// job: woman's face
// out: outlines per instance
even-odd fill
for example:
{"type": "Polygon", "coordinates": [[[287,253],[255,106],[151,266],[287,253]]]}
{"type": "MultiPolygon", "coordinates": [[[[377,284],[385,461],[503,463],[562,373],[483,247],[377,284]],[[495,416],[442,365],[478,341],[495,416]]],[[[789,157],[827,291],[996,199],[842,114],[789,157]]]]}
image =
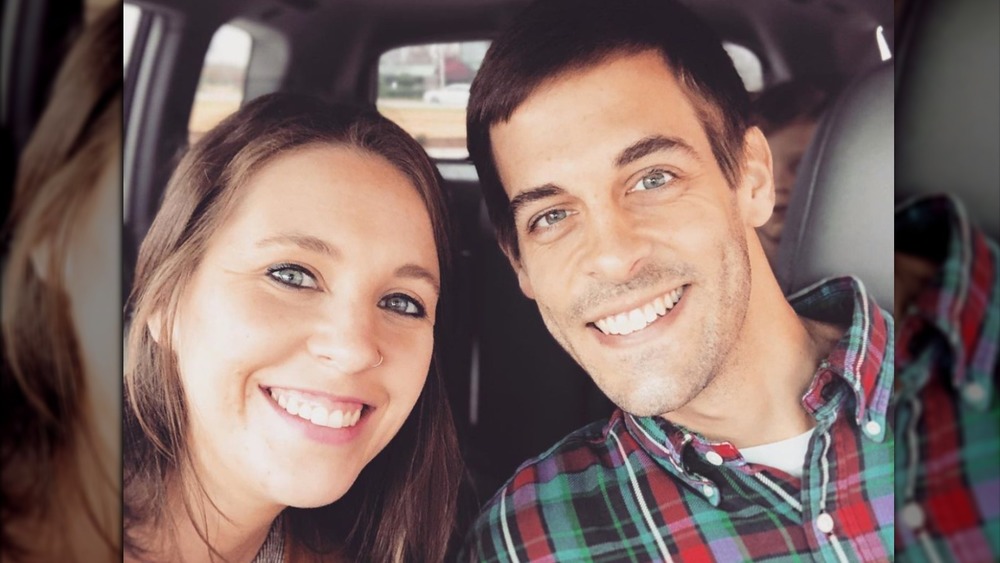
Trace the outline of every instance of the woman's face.
{"type": "Polygon", "coordinates": [[[189,442],[209,494],[234,497],[231,502],[315,507],[331,503],[346,493],[361,471],[391,440],[412,410],[426,380],[431,357],[440,272],[430,218],[414,185],[386,160],[350,147],[312,146],[280,156],[259,170],[239,193],[236,208],[209,240],[207,250],[180,302],[172,335],[189,411],[189,442]]]}

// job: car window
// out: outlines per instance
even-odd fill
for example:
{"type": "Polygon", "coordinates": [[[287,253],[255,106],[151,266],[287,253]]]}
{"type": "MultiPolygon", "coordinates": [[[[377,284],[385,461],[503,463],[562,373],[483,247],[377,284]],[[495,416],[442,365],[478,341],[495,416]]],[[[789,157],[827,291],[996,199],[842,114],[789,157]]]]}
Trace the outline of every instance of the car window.
{"type": "Polygon", "coordinates": [[[244,98],[246,75],[252,49],[252,38],[248,32],[234,25],[228,24],[220,27],[213,37],[206,54],[190,115],[188,128],[189,134],[189,143],[194,143],[205,133],[239,108],[244,98]]]}
{"type": "Polygon", "coordinates": [[[738,44],[730,42],[724,42],[723,46],[727,53],[733,61],[735,69],[740,76],[746,89],[751,93],[755,93],[759,92],[763,89],[764,85],[763,69],[760,60],[754,52],[748,48],[738,44]]]}
{"type": "Polygon", "coordinates": [[[417,139],[432,158],[448,160],[464,159],[468,157],[465,134],[465,111],[469,96],[469,88],[489,45],[488,41],[429,44],[401,47],[383,54],[379,60],[377,106],[381,113],[398,124],[417,139]]]}
{"type": "Polygon", "coordinates": [[[123,5],[123,68],[127,68],[130,60],[138,26],[141,14],[141,9],[135,5],[127,3],[123,5]]]}

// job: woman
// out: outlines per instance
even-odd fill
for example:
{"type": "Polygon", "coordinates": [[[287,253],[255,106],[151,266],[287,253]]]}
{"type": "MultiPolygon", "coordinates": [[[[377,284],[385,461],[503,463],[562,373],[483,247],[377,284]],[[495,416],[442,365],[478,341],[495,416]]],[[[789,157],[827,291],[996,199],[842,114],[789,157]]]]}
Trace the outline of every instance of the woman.
{"type": "Polygon", "coordinates": [[[0,561],[116,561],[121,553],[121,503],[118,409],[120,398],[120,196],[122,13],[120,7],[109,9],[84,30],[67,55],[54,82],[48,104],[21,156],[7,230],[9,245],[4,264],[2,308],[3,359],[0,466],[2,478],[2,531],[0,561]]]}
{"type": "Polygon", "coordinates": [[[405,132],[373,111],[326,104],[312,98],[277,93],[254,101],[213,129],[184,157],[168,185],[165,199],[139,251],[132,302],[134,313],[127,346],[123,452],[126,559],[255,561],[304,560],[437,561],[443,559],[452,528],[460,469],[455,433],[441,380],[432,362],[437,303],[449,262],[443,200],[434,169],[420,147],[405,132]]]}

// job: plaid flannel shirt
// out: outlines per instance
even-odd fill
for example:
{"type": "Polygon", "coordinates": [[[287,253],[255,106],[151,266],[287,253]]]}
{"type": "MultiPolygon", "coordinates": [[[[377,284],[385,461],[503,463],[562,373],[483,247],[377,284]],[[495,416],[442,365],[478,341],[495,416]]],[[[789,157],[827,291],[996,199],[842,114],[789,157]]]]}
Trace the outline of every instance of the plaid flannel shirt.
{"type": "Polygon", "coordinates": [[[925,248],[944,243],[945,256],[937,277],[901,315],[896,360],[900,386],[893,402],[895,428],[901,437],[896,452],[896,501],[900,524],[896,531],[900,561],[954,561],[983,562],[1000,560],[1000,405],[996,397],[998,338],[1000,334],[1000,262],[997,244],[971,228],[959,203],[947,196],[919,198],[902,206],[896,213],[897,237],[916,236],[925,248]]]}
{"type": "Polygon", "coordinates": [[[893,437],[885,421],[893,385],[893,320],[866,295],[860,280],[840,277],[808,288],[789,300],[799,314],[850,325],[828,358],[822,361],[801,403],[814,418],[817,426],[810,441],[801,480],[774,468],[749,464],[730,443],[715,443],[659,417],[637,418],[618,409],[606,423],[597,422],[572,433],[544,454],[523,464],[487,504],[469,533],[462,559],[493,562],[542,561],[888,561],[894,554],[893,437]]]}

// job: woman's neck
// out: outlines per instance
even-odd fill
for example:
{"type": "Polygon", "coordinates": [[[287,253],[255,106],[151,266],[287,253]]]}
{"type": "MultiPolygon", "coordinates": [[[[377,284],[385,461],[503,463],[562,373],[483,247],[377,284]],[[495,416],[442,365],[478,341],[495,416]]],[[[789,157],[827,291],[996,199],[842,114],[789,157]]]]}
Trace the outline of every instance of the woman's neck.
{"type": "Polygon", "coordinates": [[[142,530],[136,535],[147,540],[142,542],[147,547],[151,561],[222,561],[230,563],[252,562],[266,540],[273,523],[283,508],[279,506],[253,506],[247,502],[238,502],[239,495],[208,495],[196,488],[187,492],[188,504],[184,503],[182,491],[171,486],[166,517],[170,525],[142,530]]]}

